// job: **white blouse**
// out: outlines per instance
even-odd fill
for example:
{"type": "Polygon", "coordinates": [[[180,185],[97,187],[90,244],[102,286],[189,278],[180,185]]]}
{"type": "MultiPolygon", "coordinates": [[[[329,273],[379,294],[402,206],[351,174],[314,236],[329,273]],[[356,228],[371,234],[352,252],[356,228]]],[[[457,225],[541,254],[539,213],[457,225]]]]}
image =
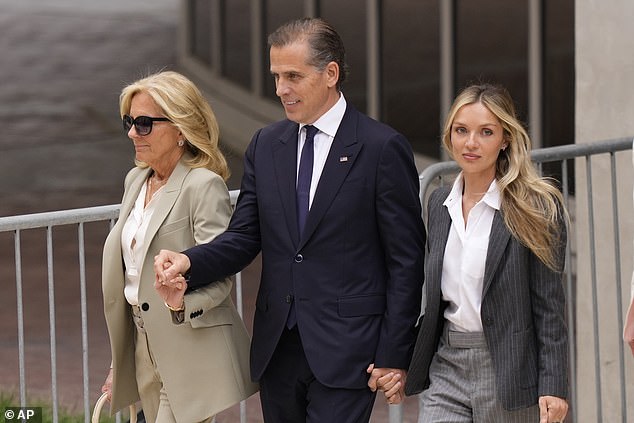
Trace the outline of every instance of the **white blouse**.
{"type": "Polygon", "coordinates": [[[500,209],[501,198],[495,179],[490,185],[484,196],[470,211],[465,225],[462,207],[463,178],[461,173],[454,183],[452,190],[443,205],[447,207],[452,220],[444,256],[441,286],[443,299],[449,302],[443,316],[450,322],[450,329],[465,332],[481,332],[483,328],[480,314],[482,300],[485,265],[487,255],[489,238],[495,211],[500,209]]]}
{"type": "Polygon", "coordinates": [[[138,305],[138,294],[140,282],[140,273],[143,266],[147,227],[156,208],[157,200],[164,187],[159,188],[152,197],[146,207],[144,205],[147,189],[147,183],[144,183],[135,202],[133,208],[128,216],[123,228],[121,237],[122,251],[125,267],[125,281],[124,294],[129,304],[134,305],[138,305]]]}

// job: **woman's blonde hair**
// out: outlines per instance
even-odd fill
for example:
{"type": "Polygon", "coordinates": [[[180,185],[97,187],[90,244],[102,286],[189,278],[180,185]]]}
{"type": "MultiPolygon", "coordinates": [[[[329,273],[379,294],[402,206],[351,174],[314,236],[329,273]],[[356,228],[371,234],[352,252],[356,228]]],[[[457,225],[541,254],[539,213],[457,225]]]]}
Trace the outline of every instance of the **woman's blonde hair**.
{"type": "Polygon", "coordinates": [[[562,258],[555,255],[556,247],[560,242],[561,221],[567,222],[567,215],[564,207],[562,194],[550,178],[540,177],[530,158],[531,142],[527,132],[517,117],[513,101],[507,90],[499,85],[485,84],[477,84],[466,87],[456,98],[450,109],[443,129],[442,140],[443,146],[452,158],[451,127],[456,114],[463,106],[476,103],[484,105],[501,123],[507,148],[501,150],[496,163],[496,180],[502,196],[501,210],[505,223],[512,235],[528,248],[545,264],[553,270],[561,270],[562,258]]]}
{"type": "MultiPolygon", "coordinates": [[[[125,87],[121,93],[119,103],[121,117],[129,113],[133,96],[143,91],[149,95],[172,123],[185,137],[187,150],[194,156],[188,161],[188,165],[194,168],[200,167],[210,169],[219,175],[226,181],[230,174],[226,160],[219,148],[219,127],[215,116],[210,106],[194,83],[181,74],[173,71],[163,71],[143,78],[125,87]]],[[[137,162],[137,166],[148,167],[145,163],[137,162]]]]}

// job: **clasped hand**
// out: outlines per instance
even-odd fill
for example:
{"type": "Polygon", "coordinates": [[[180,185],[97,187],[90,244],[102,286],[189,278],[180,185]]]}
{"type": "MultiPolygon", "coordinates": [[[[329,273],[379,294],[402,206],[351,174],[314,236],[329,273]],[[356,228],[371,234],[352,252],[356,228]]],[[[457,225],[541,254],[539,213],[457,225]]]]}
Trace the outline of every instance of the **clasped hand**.
{"type": "Polygon", "coordinates": [[[383,391],[386,399],[389,404],[398,404],[402,402],[405,396],[404,389],[406,375],[406,371],[402,369],[386,368],[375,368],[373,363],[368,366],[366,371],[370,374],[370,378],[368,382],[368,387],[374,392],[379,391],[383,391]]]}
{"type": "Polygon", "coordinates": [[[188,257],[183,254],[167,250],[162,250],[154,258],[155,281],[154,286],[155,288],[166,304],[173,308],[180,308],[182,307],[187,284],[183,274],[188,270],[191,265],[188,257]]]}

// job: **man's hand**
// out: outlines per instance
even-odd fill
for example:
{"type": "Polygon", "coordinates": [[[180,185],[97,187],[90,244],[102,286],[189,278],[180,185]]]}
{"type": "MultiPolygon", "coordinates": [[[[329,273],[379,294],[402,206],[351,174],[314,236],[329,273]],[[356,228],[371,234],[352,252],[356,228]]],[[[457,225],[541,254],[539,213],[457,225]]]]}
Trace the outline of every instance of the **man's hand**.
{"type": "Polygon", "coordinates": [[[378,390],[383,391],[387,401],[390,404],[398,404],[403,401],[405,396],[404,391],[404,387],[406,375],[406,371],[402,369],[384,368],[375,368],[373,363],[368,366],[366,371],[370,374],[370,378],[368,382],[368,387],[374,392],[378,390]]]}
{"type": "Polygon", "coordinates": [[[567,401],[561,398],[552,396],[541,396],[539,399],[540,423],[558,423],[563,422],[567,414],[568,408],[567,401]]]}
{"type": "Polygon", "coordinates": [[[154,257],[154,269],[156,276],[156,284],[161,285],[165,285],[172,288],[182,289],[183,279],[178,277],[187,272],[191,266],[189,259],[186,255],[167,250],[160,250],[159,254],[154,257]]]}

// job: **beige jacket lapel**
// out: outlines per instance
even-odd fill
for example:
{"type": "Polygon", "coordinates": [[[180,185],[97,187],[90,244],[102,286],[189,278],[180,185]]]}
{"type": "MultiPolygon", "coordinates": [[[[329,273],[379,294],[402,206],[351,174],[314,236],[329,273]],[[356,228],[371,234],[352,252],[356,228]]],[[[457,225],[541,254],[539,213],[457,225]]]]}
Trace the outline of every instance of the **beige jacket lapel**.
{"type": "Polygon", "coordinates": [[[147,228],[145,241],[141,257],[146,257],[148,249],[157,232],[160,228],[173,207],[179,195],[185,178],[191,169],[184,161],[188,157],[183,155],[169,178],[167,184],[163,187],[163,191],[158,198],[158,201],[147,228]]]}

